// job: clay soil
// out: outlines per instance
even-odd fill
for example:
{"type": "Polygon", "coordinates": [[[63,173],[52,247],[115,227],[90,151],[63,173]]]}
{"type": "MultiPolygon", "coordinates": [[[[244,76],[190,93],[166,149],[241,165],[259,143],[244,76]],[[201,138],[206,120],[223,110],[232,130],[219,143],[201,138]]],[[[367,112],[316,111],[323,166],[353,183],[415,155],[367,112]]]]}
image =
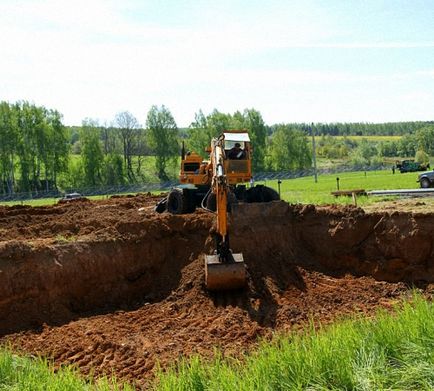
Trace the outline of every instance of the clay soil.
{"type": "Polygon", "coordinates": [[[434,280],[433,212],[417,210],[400,211],[399,207],[366,212],[360,208],[329,206],[323,207],[291,205],[279,201],[270,205],[240,205],[234,212],[235,220],[230,224],[233,251],[243,253],[249,275],[247,289],[228,293],[209,293],[204,287],[203,254],[212,252],[213,215],[201,210],[182,216],[154,213],[153,208],[159,197],[140,195],[97,201],[80,200],[48,207],[0,207],[0,341],[24,353],[52,358],[56,366],[74,364],[84,376],[108,374],[145,388],[153,378],[158,361],[163,369],[175,364],[178,359],[195,353],[211,358],[216,346],[226,355],[241,357],[256,346],[260,338],[270,338],[273,333],[301,329],[312,319],[326,323],[347,315],[371,316],[379,307],[390,308],[408,295],[410,288],[416,286],[429,294],[434,280]]]}

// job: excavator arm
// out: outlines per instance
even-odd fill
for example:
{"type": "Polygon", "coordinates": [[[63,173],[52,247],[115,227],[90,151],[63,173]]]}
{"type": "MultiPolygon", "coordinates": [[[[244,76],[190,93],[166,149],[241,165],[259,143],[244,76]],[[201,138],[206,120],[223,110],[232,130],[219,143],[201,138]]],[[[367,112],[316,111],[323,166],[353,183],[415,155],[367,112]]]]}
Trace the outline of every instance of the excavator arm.
{"type": "Polygon", "coordinates": [[[246,272],[242,254],[233,254],[229,245],[228,222],[228,217],[227,204],[229,188],[225,171],[225,161],[226,157],[224,147],[224,138],[213,139],[212,144],[211,158],[213,166],[213,174],[211,190],[216,195],[216,230],[215,235],[216,247],[213,255],[205,255],[205,280],[207,289],[212,290],[227,290],[240,288],[244,286],[246,282],[246,272]]]}

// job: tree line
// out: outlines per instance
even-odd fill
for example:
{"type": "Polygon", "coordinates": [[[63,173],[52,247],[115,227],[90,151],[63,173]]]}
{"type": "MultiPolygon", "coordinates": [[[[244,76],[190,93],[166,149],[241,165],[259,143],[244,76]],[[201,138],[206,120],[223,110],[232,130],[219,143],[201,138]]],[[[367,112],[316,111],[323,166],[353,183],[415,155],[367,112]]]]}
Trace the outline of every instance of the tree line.
{"type": "Polygon", "coordinates": [[[429,157],[434,155],[434,125],[426,125],[416,130],[415,134],[405,134],[401,138],[382,141],[375,141],[362,138],[359,142],[347,136],[339,138],[328,135],[323,135],[318,138],[317,145],[317,156],[329,159],[346,159],[351,164],[356,167],[375,165],[381,165],[385,158],[402,157],[414,157],[419,163],[429,163],[429,157]]]}
{"type": "MultiPolygon", "coordinates": [[[[329,123],[325,124],[321,123],[313,124],[316,134],[320,135],[341,136],[401,136],[409,134],[415,134],[418,130],[427,126],[434,126],[434,121],[411,121],[409,122],[370,123],[329,123]]],[[[290,125],[293,127],[307,132],[312,126],[312,124],[299,124],[295,123],[290,125]]]]}
{"type": "Polygon", "coordinates": [[[229,129],[244,129],[248,131],[253,145],[253,172],[265,171],[297,170],[311,167],[312,159],[311,134],[322,135],[318,140],[318,155],[329,158],[338,157],[350,157],[354,160],[370,159],[374,156],[412,156],[420,150],[434,155],[434,126],[425,122],[417,122],[382,124],[285,124],[266,125],[259,110],[252,108],[230,114],[214,110],[208,115],[199,110],[188,128],[180,129],[169,109],[164,106],[152,106],[147,113],[144,126],[128,111],[118,113],[110,124],[102,124],[93,119],[86,118],[79,127],[64,126],[61,112],[21,101],[16,103],[0,102],[0,194],[10,194],[15,192],[44,191],[81,187],[141,183],[158,180],[163,181],[173,178],[179,164],[181,140],[190,149],[206,157],[205,149],[210,143],[210,139],[229,129]],[[369,143],[358,143],[345,137],[341,140],[327,136],[333,134],[378,134],[382,132],[389,134],[397,134],[408,130],[400,141],[389,141],[373,146],[369,143]]]}
{"type": "Polygon", "coordinates": [[[27,102],[19,102],[12,104],[5,102],[0,102],[0,193],[12,193],[16,191],[39,190],[49,190],[56,186],[59,175],[67,170],[69,151],[68,135],[62,121],[62,116],[58,111],[36,106],[27,102]]]}

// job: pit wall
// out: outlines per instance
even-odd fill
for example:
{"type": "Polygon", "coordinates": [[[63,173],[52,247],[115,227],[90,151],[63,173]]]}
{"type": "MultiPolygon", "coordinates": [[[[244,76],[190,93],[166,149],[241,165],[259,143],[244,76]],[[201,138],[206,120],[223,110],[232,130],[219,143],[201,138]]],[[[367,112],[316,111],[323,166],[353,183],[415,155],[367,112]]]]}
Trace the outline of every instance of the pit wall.
{"type": "MultiPolygon", "coordinates": [[[[61,324],[86,314],[133,307],[147,301],[152,302],[162,300],[179,286],[184,266],[198,259],[204,250],[209,253],[212,248],[211,232],[213,224],[212,215],[204,214],[193,220],[191,215],[177,216],[164,215],[156,217],[152,223],[134,223],[121,227],[124,235],[120,237],[89,242],[79,240],[72,243],[39,245],[18,241],[0,242],[0,335],[45,324],[61,324]]],[[[231,246],[235,252],[242,252],[250,274],[263,278],[275,274],[287,276],[287,285],[293,283],[292,273],[295,265],[336,275],[349,273],[372,276],[381,281],[434,282],[434,266],[433,239],[434,215],[404,213],[382,214],[378,213],[366,214],[361,209],[350,207],[336,207],[292,206],[280,201],[268,204],[239,204],[234,211],[231,226],[231,246]]]]}
{"type": "Polygon", "coordinates": [[[326,273],[364,275],[391,282],[434,282],[434,214],[394,212],[390,213],[365,213],[362,209],[350,206],[342,207],[316,207],[312,205],[289,205],[280,201],[266,206],[259,204],[244,204],[238,206],[232,229],[232,247],[238,246],[242,250],[246,260],[254,259],[258,262],[266,262],[270,255],[285,258],[305,267],[309,267],[326,273]]]}
{"type": "Polygon", "coordinates": [[[188,224],[188,217],[168,215],[151,224],[147,222],[120,225],[120,237],[89,242],[84,239],[69,243],[43,245],[16,241],[0,242],[0,335],[45,324],[61,324],[89,313],[113,311],[122,308],[131,308],[141,303],[161,300],[177,287],[181,276],[181,270],[201,253],[212,222],[210,218],[196,220],[194,224],[188,224]]]}

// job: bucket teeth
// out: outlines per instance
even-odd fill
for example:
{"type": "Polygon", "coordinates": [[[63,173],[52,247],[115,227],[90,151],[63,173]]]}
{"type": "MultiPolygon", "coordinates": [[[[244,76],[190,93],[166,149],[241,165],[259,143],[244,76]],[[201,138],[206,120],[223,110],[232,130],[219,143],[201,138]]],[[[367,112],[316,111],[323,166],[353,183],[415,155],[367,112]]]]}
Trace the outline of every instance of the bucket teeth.
{"type": "Polygon", "coordinates": [[[231,290],[243,288],[246,283],[246,270],[242,254],[238,253],[239,254],[232,254],[233,258],[233,262],[229,262],[225,263],[221,262],[218,255],[205,255],[205,282],[207,290],[218,291],[231,290]]]}

